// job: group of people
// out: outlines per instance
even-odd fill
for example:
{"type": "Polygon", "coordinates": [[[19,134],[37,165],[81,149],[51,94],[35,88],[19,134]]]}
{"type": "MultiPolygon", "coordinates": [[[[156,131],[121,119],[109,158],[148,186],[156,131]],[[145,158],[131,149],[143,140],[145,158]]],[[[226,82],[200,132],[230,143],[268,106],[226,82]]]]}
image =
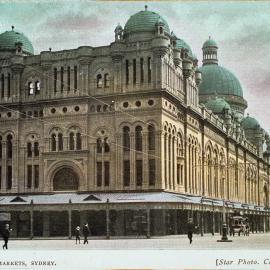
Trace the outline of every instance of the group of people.
{"type": "MultiPolygon", "coordinates": [[[[10,235],[10,233],[12,230],[9,225],[10,224],[5,224],[5,227],[1,230],[1,234],[4,240],[3,250],[4,249],[8,249],[8,242],[10,235]]],[[[192,240],[194,231],[196,228],[193,223],[192,219],[189,219],[187,225],[187,233],[190,244],[192,243],[192,240]]],[[[90,234],[90,230],[88,224],[89,223],[85,223],[82,228],[82,232],[84,239],[83,245],[84,244],[88,244],[88,237],[90,234]]],[[[76,244],[79,243],[80,245],[81,235],[81,230],[80,226],[77,226],[75,229],[75,238],[76,244]]]]}
{"type": "MultiPolygon", "coordinates": [[[[89,223],[85,223],[83,226],[82,231],[84,237],[84,241],[83,244],[88,244],[88,237],[90,234],[90,230],[88,224],[89,223]]],[[[77,226],[75,229],[75,236],[76,244],[79,243],[80,245],[81,230],[80,226],[77,226]]]]}

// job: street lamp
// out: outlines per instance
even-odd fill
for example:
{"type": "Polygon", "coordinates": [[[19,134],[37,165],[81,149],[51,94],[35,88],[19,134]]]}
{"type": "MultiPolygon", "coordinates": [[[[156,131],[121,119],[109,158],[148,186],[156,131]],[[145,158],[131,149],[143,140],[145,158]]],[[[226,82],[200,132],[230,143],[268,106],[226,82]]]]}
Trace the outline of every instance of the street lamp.
{"type": "Polygon", "coordinates": [[[222,232],[222,236],[220,240],[217,240],[217,242],[232,242],[232,240],[229,240],[227,235],[228,231],[228,225],[226,223],[226,219],[225,204],[225,200],[223,200],[223,219],[222,232]]]}

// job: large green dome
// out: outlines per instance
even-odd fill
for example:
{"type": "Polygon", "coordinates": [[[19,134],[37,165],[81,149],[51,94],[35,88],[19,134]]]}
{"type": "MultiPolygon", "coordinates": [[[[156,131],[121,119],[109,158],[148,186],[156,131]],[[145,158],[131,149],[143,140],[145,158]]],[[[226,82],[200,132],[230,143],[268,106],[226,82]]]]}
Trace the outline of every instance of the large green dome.
{"type": "Polygon", "coordinates": [[[164,31],[168,33],[169,35],[170,31],[170,30],[167,22],[158,14],[154,12],[146,10],[142,11],[141,11],[131,16],[127,22],[124,28],[124,33],[128,34],[136,32],[154,32],[156,29],[156,22],[160,22],[164,23],[164,31]]]}
{"type": "Polygon", "coordinates": [[[244,129],[256,129],[260,128],[260,124],[259,123],[255,118],[251,117],[249,115],[243,119],[241,123],[241,125],[242,125],[244,129]]]}
{"type": "Polygon", "coordinates": [[[217,98],[212,99],[207,102],[206,102],[205,106],[212,111],[212,112],[217,114],[225,112],[224,111],[224,109],[229,109],[230,111],[230,106],[224,99],[216,97],[217,98]]]}
{"type": "Polygon", "coordinates": [[[212,65],[206,65],[202,66],[199,70],[201,71],[202,75],[202,82],[199,86],[199,94],[202,95],[209,95],[213,94],[224,95],[230,95],[234,96],[243,97],[243,93],[242,88],[239,81],[235,76],[233,73],[228,70],[227,69],[215,64],[210,64],[212,65]]]}
{"type": "Polygon", "coordinates": [[[15,50],[15,44],[19,42],[22,43],[22,48],[23,52],[30,54],[34,54],[34,50],[32,45],[28,38],[22,33],[21,33],[14,30],[10,31],[5,31],[4,33],[0,34],[0,51],[3,50],[15,50]]]}

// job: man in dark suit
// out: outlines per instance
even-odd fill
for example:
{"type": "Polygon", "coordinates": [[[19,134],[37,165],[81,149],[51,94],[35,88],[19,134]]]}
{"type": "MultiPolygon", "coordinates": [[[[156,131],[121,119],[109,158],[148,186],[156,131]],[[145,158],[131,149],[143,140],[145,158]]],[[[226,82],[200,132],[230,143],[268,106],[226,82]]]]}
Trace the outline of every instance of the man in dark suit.
{"type": "Polygon", "coordinates": [[[188,238],[190,242],[190,244],[192,243],[192,239],[194,230],[195,228],[193,222],[193,221],[190,217],[188,220],[187,226],[187,230],[188,238]]]}
{"type": "Polygon", "coordinates": [[[9,224],[6,224],[5,227],[2,232],[3,237],[4,241],[3,250],[4,248],[8,249],[8,241],[10,236],[10,232],[13,230],[9,228],[9,224]]]}
{"type": "Polygon", "coordinates": [[[85,245],[87,243],[88,245],[88,239],[87,239],[90,233],[89,226],[88,228],[88,223],[86,223],[83,227],[84,242],[85,245]]]}

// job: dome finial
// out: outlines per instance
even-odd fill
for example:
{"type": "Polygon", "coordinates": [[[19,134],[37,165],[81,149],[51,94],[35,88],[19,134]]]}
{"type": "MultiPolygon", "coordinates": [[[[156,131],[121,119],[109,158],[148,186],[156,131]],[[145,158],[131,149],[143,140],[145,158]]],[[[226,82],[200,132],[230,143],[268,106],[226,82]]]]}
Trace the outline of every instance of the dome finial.
{"type": "Polygon", "coordinates": [[[147,11],[148,7],[149,6],[145,5],[145,11],[147,11]]]}
{"type": "Polygon", "coordinates": [[[11,26],[12,30],[13,31],[15,27],[13,25],[11,26]]]}

